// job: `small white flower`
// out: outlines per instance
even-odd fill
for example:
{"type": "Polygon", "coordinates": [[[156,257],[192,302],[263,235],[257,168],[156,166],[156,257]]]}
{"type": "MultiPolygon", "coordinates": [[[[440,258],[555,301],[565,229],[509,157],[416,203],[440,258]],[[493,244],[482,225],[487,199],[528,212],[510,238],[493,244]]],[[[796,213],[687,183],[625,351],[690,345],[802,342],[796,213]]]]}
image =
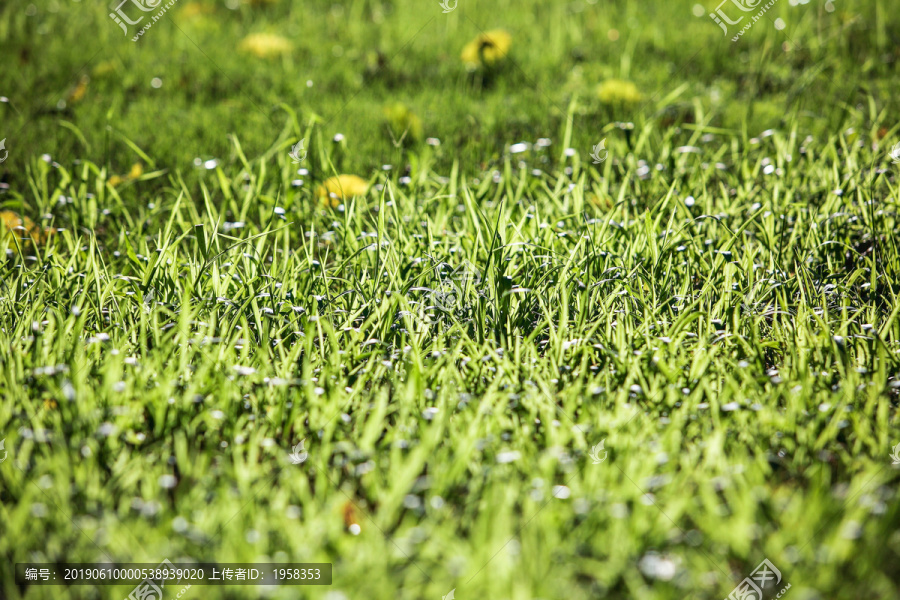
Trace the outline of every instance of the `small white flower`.
{"type": "Polygon", "coordinates": [[[521,456],[520,452],[516,451],[506,451],[498,454],[496,458],[497,463],[502,464],[513,462],[519,459],[521,456]]]}

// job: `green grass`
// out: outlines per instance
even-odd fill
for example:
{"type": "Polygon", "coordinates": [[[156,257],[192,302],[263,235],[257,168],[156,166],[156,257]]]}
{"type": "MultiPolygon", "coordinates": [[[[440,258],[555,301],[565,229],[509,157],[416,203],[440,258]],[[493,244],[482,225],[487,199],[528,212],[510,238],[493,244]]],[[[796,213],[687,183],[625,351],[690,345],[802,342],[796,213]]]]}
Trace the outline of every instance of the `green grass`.
{"type": "MultiPolygon", "coordinates": [[[[889,3],[777,5],[771,15],[788,23],[778,32],[766,18],[734,45],[689,3],[473,3],[443,15],[437,2],[279,3],[230,9],[210,1],[207,16],[187,18],[184,0],[136,44],[124,39],[103,5],[38,2],[35,16],[21,6],[0,7],[0,43],[8,57],[0,78],[5,148],[0,206],[61,230],[40,245],[0,232],[0,436],[8,453],[0,474],[0,598],[124,598],[134,586],[18,587],[12,577],[14,562],[311,561],[334,563],[333,586],[272,589],[267,598],[437,599],[455,588],[457,598],[723,598],[766,557],[781,571],[789,598],[895,598],[900,586],[900,503],[890,449],[897,444],[900,344],[899,166],[888,156],[897,136],[899,19],[889,3]],[[513,33],[511,60],[493,74],[469,75],[459,61],[460,48],[483,28],[513,33]],[[409,105],[440,145],[391,143],[382,109],[393,101],[409,105]],[[374,184],[366,195],[331,209],[314,199],[315,186],[334,172],[355,172],[374,184]],[[243,36],[263,30],[289,37],[294,51],[266,61],[235,51],[243,36]],[[645,99],[634,105],[601,104],[595,86],[610,77],[635,81],[645,99]],[[469,261],[480,273],[444,311],[437,305],[451,272],[469,261]],[[286,153],[302,136],[311,149],[300,176],[286,153]],[[83,98],[61,108],[84,64],[90,79],[83,98]],[[552,145],[511,154],[509,145],[542,137],[552,145]],[[595,166],[588,153],[606,137],[609,159],[595,166]],[[288,453],[304,437],[308,460],[293,466],[288,453]],[[137,162],[145,174],[113,186],[137,162]],[[602,440],[607,458],[595,465],[589,454],[602,440]],[[195,158],[218,160],[212,169],[193,167],[195,158]]],[[[251,587],[193,587],[182,598],[261,596],[251,587]]]]}

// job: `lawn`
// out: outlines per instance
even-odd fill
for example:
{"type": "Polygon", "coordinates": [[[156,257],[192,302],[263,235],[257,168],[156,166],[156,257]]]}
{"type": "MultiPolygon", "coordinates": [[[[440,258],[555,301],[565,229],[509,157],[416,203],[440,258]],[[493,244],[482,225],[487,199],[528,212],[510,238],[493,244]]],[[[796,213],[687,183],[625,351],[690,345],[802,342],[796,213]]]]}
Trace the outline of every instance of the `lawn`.
{"type": "Polygon", "coordinates": [[[0,5],[0,544],[0,599],[127,598],[133,584],[48,586],[17,581],[15,563],[332,563],[330,586],[165,586],[163,598],[304,598],[330,600],[724,599],[843,599],[900,597],[900,247],[900,14],[888,0],[778,0],[754,23],[767,1],[735,0],[718,7],[735,25],[715,23],[715,2],[403,0],[178,0],[133,42],[152,14],[132,3],[37,0],[0,5]],[[747,586],[759,564],[774,578],[759,592],[747,586]],[[141,24],[119,26],[110,15],[118,8],[141,24]]]}

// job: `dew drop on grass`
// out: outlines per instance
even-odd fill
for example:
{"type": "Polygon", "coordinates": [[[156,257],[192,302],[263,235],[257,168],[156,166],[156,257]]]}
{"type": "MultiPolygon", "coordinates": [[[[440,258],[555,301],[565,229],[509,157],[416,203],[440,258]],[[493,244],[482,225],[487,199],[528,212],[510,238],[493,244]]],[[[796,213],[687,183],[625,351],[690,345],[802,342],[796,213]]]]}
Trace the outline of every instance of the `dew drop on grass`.
{"type": "Polygon", "coordinates": [[[505,451],[498,454],[496,458],[497,463],[501,464],[505,464],[516,461],[521,457],[521,453],[517,451],[505,451]]]}
{"type": "Polygon", "coordinates": [[[561,485],[557,485],[552,487],[552,494],[554,498],[566,500],[571,496],[571,490],[567,486],[561,485]]]}
{"type": "Polygon", "coordinates": [[[640,570],[647,576],[654,579],[658,579],[662,581],[668,581],[674,578],[677,572],[677,566],[675,562],[667,556],[659,554],[655,552],[650,552],[641,558],[639,565],[640,570]]]}
{"type": "Polygon", "coordinates": [[[113,424],[108,422],[103,422],[100,426],[97,431],[100,436],[107,437],[114,435],[118,429],[113,424]]]}

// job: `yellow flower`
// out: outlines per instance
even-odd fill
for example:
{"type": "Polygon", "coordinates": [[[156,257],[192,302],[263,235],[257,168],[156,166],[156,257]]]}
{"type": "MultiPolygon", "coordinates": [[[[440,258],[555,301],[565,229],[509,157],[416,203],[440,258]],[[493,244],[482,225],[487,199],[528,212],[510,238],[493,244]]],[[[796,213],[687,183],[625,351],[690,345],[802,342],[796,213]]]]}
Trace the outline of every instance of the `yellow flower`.
{"type": "Polygon", "coordinates": [[[279,56],[288,53],[292,50],[292,45],[289,40],[279,35],[264,33],[257,33],[246,36],[240,43],[238,48],[242,51],[247,52],[259,58],[270,58],[279,56]]]}
{"type": "MultiPolygon", "coordinates": [[[[0,232],[5,231],[9,237],[14,237],[20,240],[30,240],[33,244],[38,244],[46,241],[49,236],[56,232],[51,228],[41,228],[36,225],[28,217],[19,215],[11,211],[4,210],[0,212],[0,232]]],[[[4,239],[0,236],[0,240],[4,239]]]]}
{"type": "Polygon", "coordinates": [[[421,119],[404,104],[399,102],[384,107],[383,111],[394,136],[397,140],[401,139],[405,134],[405,141],[419,141],[423,133],[423,127],[421,119]]]}
{"type": "Polygon", "coordinates": [[[128,174],[124,175],[114,175],[109,178],[107,183],[112,187],[117,187],[117,186],[134,180],[140,177],[144,173],[142,165],[139,163],[135,163],[131,168],[128,174]]]}
{"type": "Polygon", "coordinates": [[[324,204],[328,204],[333,207],[337,207],[341,201],[352,197],[364,195],[368,189],[368,182],[358,176],[345,174],[334,177],[331,177],[324,181],[322,185],[317,189],[316,194],[324,204]]]}
{"type": "Polygon", "coordinates": [[[89,78],[87,75],[83,75],[76,86],[69,91],[67,98],[67,104],[73,104],[82,100],[86,94],[89,82],[89,78]]]}
{"type": "Polygon", "coordinates": [[[504,30],[497,29],[479,35],[465,46],[460,57],[468,70],[472,71],[482,67],[490,68],[498,65],[506,58],[511,46],[511,35],[504,30]]]}
{"type": "Polygon", "coordinates": [[[629,81],[617,79],[609,79],[600,84],[597,90],[597,94],[601,102],[605,104],[618,104],[637,103],[643,98],[635,84],[629,81]]]}

